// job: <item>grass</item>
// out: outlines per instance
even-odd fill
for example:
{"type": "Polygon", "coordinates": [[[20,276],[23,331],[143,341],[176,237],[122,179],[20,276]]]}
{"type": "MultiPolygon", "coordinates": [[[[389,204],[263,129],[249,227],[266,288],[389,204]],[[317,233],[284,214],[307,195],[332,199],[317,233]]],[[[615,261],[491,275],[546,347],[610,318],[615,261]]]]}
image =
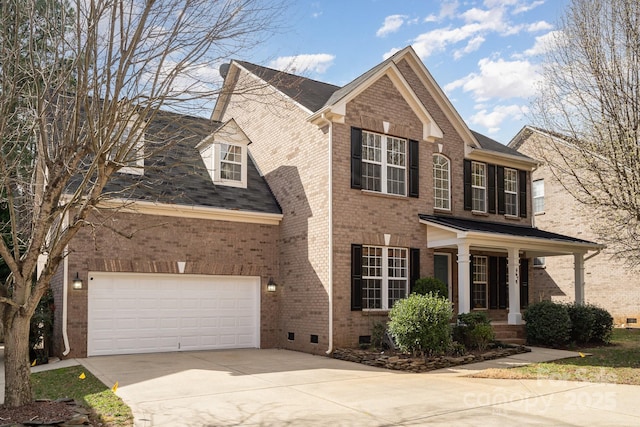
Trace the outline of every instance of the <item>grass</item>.
{"type": "Polygon", "coordinates": [[[640,329],[614,329],[611,344],[575,349],[571,349],[582,353],[586,356],[559,360],[553,362],[533,364],[521,367],[506,369],[489,369],[474,375],[474,377],[491,378],[524,379],[550,379],[640,385],[640,329]]]}
{"type": "Polygon", "coordinates": [[[55,399],[63,397],[73,398],[92,411],[95,418],[106,425],[114,427],[129,427],[133,425],[133,416],[130,408],[104,384],[82,366],[71,367],[33,373],[31,377],[35,398],[55,399]],[[81,373],[85,373],[85,379],[80,379],[81,373]]]}

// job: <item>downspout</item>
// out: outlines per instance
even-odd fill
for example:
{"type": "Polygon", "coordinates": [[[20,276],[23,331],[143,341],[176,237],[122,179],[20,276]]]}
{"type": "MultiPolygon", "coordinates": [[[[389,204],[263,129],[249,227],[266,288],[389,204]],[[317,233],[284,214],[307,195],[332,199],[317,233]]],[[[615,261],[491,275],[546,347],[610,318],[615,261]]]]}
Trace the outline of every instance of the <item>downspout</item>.
{"type": "MultiPolygon", "coordinates": [[[[68,290],[68,273],[69,269],[68,264],[68,245],[64,249],[63,274],[63,296],[62,319],[62,333],[64,345],[64,350],[62,354],[63,356],[67,356],[70,352],[70,348],[67,330],[67,325],[68,290]]],[[[68,211],[63,220],[63,227],[68,225],[68,211]]]]}
{"type": "Polygon", "coordinates": [[[328,329],[329,327],[328,336],[329,341],[326,354],[330,355],[333,351],[333,200],[332,157],[332,122],[326,118],[323,112],[322,117],[327,123],[329,128],[328,161],[328,186],[329,198],[328,227],[329,231],[328,242],[328,298],[328,329]]]}

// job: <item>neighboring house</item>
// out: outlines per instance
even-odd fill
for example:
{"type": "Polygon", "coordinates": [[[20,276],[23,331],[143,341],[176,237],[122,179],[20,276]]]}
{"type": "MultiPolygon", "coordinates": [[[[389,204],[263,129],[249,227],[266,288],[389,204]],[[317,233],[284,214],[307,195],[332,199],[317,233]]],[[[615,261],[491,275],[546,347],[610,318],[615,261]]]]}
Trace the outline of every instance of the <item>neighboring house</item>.
{"type": "Polygon", "coordinates": [[[221,68],[226,81],[212,116],[213,121],[235,120],[252,142],[250,151],[281,206],[284,215],[280,226],[278,291],[279,315],[277,329],[279,346],[315,353],[329,352],[337,346],[354,346],[369,339],[374,324],[387,319],[388,310],[396,300],[408,296],[414,279],[435,274],[449,284],[455,311],[487,310],[494,319],[506,320],[511,324],[522,324],[521,310],[537,294],[531,278],[532,258],[571,254],[575,261],[576,299],[582,300],[584,254],[600,249],[600,245],[581,239],[532,228],[531,173],[537,165],[535,160],[477,133],[470,131],[411,47],[407,47],[344,86],[339,87],[236,60],[221,68]]]}
{"type": "MultiPolygon", "coordinates": [[[[608,248],[585,263],[585,286],[584,293],[585,301],[605,308],[613,315],[615,324],[627,326],[637,326],[637,321],[640,317],[640,277],[637,272],[627,266],[624,259],[616,258],[612,249],[608,248]]],[[[592,207],[588,207],[577,202],[554,176],[548,165],[542,164],[532,173],[533,187],[533,209],[535,225],[541,228],[588,240],[597,238],[596,233],[592,230],[593,222],[597,217],[592,207]]],[[[533,280],[536,284],[536,293],[533,297],[535,301],[542,300],[572,301],[575,294],[573,276],[573,259],[566,257],[550,258],[546,257],[534,260],[533,280]]],[[[510,141],[509,146],[528,156],[542,158],[541,149],[545,156],[558,155],[546,148],[554,140],[556,146],[571,150],[571,145],[557,134],[530,126],[526,126],[510,141]]]]}
{"type": "Polygon", "coordinates": [[[104,191],[111,193],[111,200],[92,218],[95,226],[83,228],[68,246],[68,255],[52,284],[55,301],[54,349],[57,354],[70,357],[82,357],[108,354],[248,347],[273,347],[278,345],[278,308],[276,295],[265,293],[269,279],[279,275],[278,245],[281,210],[264,179],[259,174],[247,151],[248,140],[232,119],[223,123],[161,111],[149,126],[144,139],[146,144],[170,140],[176,143],[168,151],[127,168],[113,179],[104,191]],[[81,289],[74,289],[73,282],[76,277],[82,281],[81,289]]]}

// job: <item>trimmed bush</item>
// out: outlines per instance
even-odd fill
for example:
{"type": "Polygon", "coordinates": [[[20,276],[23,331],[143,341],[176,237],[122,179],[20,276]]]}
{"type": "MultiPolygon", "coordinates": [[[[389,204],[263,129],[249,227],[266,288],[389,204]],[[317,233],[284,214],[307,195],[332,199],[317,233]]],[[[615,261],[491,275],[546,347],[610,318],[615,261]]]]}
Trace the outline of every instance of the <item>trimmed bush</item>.
{"type": "Polygon", "coordinates": [[[458,324],[454,327],[453,336],[454,340],[461,343],[468,349],[478,349],[482,351],[486,349],[491,342],[495,339],[495,334],[491,325],[490,320],[486,312],[473,312],[458,314],[458,324]]]}
{"type": "Polygon", "coordinates": [[[578,343],[587,343],[591,340],[595,324],[595,316],[590,306],[581,304],[574,303],[566,305],[571,322],[571,341],[578,343]]]}
{"type": "Polygon", "coordinates": [[[440,280],[436,278],[432,277],[424,277],[417,280],[416,281],[412,289],[412,293],[422,295],[426,295],[429,293],[446,298],[448,297],[448,288],[446,284],[440,280]]]}
{"type": "Polygon", "coordinates": [[[449,323],[452,314],[451,303],[445,298],[431,294],[423,295],[413,293],[407,298],[396,301],[389,314],[388,331],[395,339],[401,351],[416,354],[425,354],[429,355],[445,353],[450,348],[451,340],[451,333],[449,323]]]}
{"type": "Polygon", "coordinates": [[[562,346],[568,343],[571,336],[571,322],[566,305],[556,303],[549,301],[543,301],[529,305],[523,316],[526,323],[527,340],[529,344],[537,344],[555,347],[562,346]]]}
{"type": "Polygon", "coordinates": [[[609,343],[611,338],[613,327],[613,318],[609,312],[603,308],[592,305],[589,306],[593,313],[594,317],[594,323],[593,332],[591,337],[591,341],[605,343],[609,343]]]}

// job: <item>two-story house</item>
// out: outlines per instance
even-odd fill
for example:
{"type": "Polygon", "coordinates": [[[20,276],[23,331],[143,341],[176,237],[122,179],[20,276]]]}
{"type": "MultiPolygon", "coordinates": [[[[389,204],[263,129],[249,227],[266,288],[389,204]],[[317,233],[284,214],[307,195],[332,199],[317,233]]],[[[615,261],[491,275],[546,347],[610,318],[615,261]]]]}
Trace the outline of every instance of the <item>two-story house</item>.
{"type": "MultiPolygon", "coordinates": [[[[636,269],[630,268],[625,258],[617,255],[615,247],[606,247],[601,254],[586,263],[585,301],[602,307],[612,314],[615,324],[630,327],[638,327],[640,316],[640,278],[636,269]]],[[[548,162],[541,162],[540,166],[532,173],[533,210],[535,225],[542,228],[589,240],[598,239],[598,234],[594,228],[606,224],[606,219],[593,207],[583,205],[573,198],[554,174],[548,162]]],[[[540,258],[535,260],[532,280],[536,283],[536,300],[572,301],[574,294],[573,269],[572,260],[564,257],[540,258]]],[[[566,138],[561,135],[531,126],[524,126],[508,145],[526,155],[556,163],[561,160],[558,150],[566,150],[567,154],[576,147],[566,138]]]]}
{"type": "Polygon", "coordinates": [[[69,253],[52,285],[56,300],[55,347],[62,356],[77,357],[108,354],[250,347],[284,347],[318,354],[368,341],[374,325],[385,320],[394,302],[409,295],[415,279],[434,275],[447,283],[456,314],[485,309],[493,318],[516,326],[522,323],[521,311],[535,295],[536,282],[532,280],[532,258],[567,255],[573,259],[574,299],[583,301],[584,255],[601,247],[593,242],[533,228],[531,174],[538,164],[531,158],[469,129],[411,47],[407,47],[342,87],[235,60],[223,66],[223,93],[218,99],[210,121],[163,112],[148,128],[148,142],[180,136],[169,152],[127,170],[111,184],[116,195],[120,181],[140,181],[123,199],[103,204],[94,223],[103,225],[84,229],[69,246],[69,253]]]}
{"type": "Polygon", "coordinates": [[[531,173],[537,165],[535,160],[469,129],[411,47],[407,47],[344,86],[339,87],[236,60],[223,67],[226,94],[219,98],[211,119],[218,121],[234,119],[252,142],[250,151],[283,210],[283,219],[280,226],[279,326],[282,346],[312,352],[330,351],[337,346],[353,346],[369,338],[373,324],[385,319],[393,302],[408,295],[415,279],[433,274],[448,283],[456,313],[487,309],[493,318],[506,320],[510,324],[522,324],[521,308],[526,307],[536,285],[530,281],[533,257],[572,255],[575,263],[575,299],[583,301],[584,255],[601,247],[595,243],[537,229],[532,226],[531,173]]]}

